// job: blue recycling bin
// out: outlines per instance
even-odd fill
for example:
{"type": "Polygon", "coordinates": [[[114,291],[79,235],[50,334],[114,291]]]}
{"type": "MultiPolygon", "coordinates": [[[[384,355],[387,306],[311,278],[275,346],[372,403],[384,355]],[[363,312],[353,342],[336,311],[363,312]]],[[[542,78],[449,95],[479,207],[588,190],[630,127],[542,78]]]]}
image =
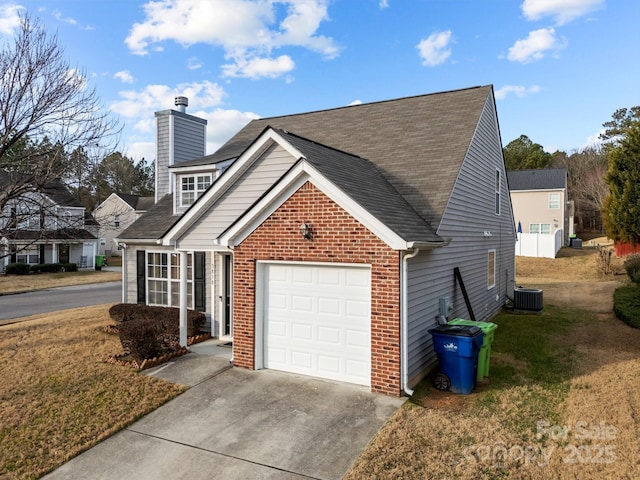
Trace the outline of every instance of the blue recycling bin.
{"type": "Polygon", "coordinates": [[[435,387],[441,390],[450,390],[454,393],[461,394],[470,394],[475,385],[479,351],[483,343],[483,331],[478,327],[474,326],[445,324],[429,330],[434,342],[434,349],[438,357],[439,365],[439,372],[435,378],[435,387]]]}

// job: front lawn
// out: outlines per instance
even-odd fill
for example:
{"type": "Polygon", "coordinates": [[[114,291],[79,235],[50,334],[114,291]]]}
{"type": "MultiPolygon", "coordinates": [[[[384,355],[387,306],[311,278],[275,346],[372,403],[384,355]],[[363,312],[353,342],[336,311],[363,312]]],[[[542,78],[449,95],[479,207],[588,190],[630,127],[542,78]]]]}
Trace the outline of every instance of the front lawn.
{"type": "Polygon", "coordinates": [[[614,312],[618,318],[634,328],[640,328],[640,285],[635,283],[630,283],[617,288],[614,294],[614,312]]]}
{"type": "Polygon", "coordinates": [[[0,274],[0,294],[3,294],[28,291],[39,289],[95,283],[119,281],[123,278],[121,272],[86,270],[81,270],[76,272],[66,272],[46,273],[23,275],[10,275],[0,274]]]}
{"type": "Polygon", "coordinates": [[[0,327],[0,479],[35,479],[52,470],[183,392],[186,387],[171,384],[137,373],[131,369],[106,363],[107,356],[122,352],[118,336],[104,333],[100,328],[111,323],[108,313],[109,304],[36,316],[33,320],[0,327]]]}
{"type": "Polygon", "coordinates": [[[489,379],[480,383],[471,395],[457,395],[436,390],[430,377],[421,383],[411,398],[382,429],[348,472],[346,479],[396,479],[451,478],[474,479],[521,478],[536,479],[559,478],[639,478],[640,466],[637,462],[637,431],[640,421],[634,413],[640,408],[640,334],[609,316],[605,318],[585,310],[547,306],[542,315],[529,315],[502,313],[493,320],[498,326],[492,348],[489,379]]]}

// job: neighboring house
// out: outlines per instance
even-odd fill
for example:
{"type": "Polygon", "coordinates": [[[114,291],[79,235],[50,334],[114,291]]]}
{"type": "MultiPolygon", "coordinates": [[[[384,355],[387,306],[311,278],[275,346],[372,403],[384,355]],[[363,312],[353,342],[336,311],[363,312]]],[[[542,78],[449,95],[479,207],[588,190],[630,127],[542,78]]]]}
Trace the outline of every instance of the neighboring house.
{"type": "Polygon", "coordinates": [[[516,170],[507,172],[510,193],[516,227],[518,234],[518,241],[516,245],[516,254],[522,256],[554,258],[558,250],[565,245],[573,232],[573,219],[572,206],[567,197],[567,171],[563,168],[548,169],[516,170]]]}
{"type": "Polygon", "coordinates": [[[93,213],[93,216],[99,225],[98,235],[100,240],[99,249],[99,254],[108,256],[115,255],[121,255],[115,240],[119,235],[154,204],[154,196],[142,196],[119,193],[112,193],[109,197],[97,206],[93,213]]]}
{"type": "MultiPolygon", "coordinates": [[[[123,275],[123,301],[179,306],[184,319],[187,307],[207,311],[214,336],[233,339],[233,365],[253,369],[269,368],[366,385],[374,391],[392,395],[408,393],[437,363],[429,330],[436,325],[436,316],[471,317],[453,269],[459,268],[476,320],[489,320],[514,293],[515,232],[492,86],[461,90],[252,121],[212,155],[178,162],[172,152],[162,152],[160,146],[179,142],[158,137],[158,167],[169,171],[163,197],[118,238],[124,248],[123,275]]],[[[157,119],[170,118],[184,130],[200,131],[195,117],[173,110],[156,114],[157,119]]],[[[182,329],[181,342],[186,342],[186,329],[182,329]]]]}
{"type": "MultiPolygon", "coordinates": [[[[10,202],[0,218],[0,233],[0,270],[10,263],[24,263],[32,265],[46,263],[76,263],[79,268],[93,268],[98,243],[95,233],[95,224],[87,214],[83,205],[75,199],[65,186],[59,181],[52,181],[44,186],[38,193],[29,193],[20,198],[10,202]]],[[[0,171],[0,184],[6,182],[8,177],[0,171]]]]}

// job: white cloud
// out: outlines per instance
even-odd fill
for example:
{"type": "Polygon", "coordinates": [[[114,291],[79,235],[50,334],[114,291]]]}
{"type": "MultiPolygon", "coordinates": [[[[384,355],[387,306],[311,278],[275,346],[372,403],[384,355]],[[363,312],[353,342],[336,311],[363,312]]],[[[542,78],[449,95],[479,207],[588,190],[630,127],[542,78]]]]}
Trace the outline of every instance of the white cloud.
{"type": "Polygon", "coordinates": [[[552,17],[558,25],[563,25],[579,17],[601,8],[605,5],[605,0],[524,0],[521,6],[522,11],[526,18],[533,21],[548,17],[552,17]]]}
{"type": "Polygon", "coordinates": [[[302,47],[318,53],[329,59],[339,56],[339,48],[332,38],[316,34],[322,21],[328,20],[327,6],[328,0],[275,0],[271,1],[255,0],[157,0],[144,4],[145,20],[133,25],[125,42],[134,54],[144,55],[154,48],[162,48],[160,44],[166,41],[174,41],[186,47],[196,43],[205,43],[223,48],[227,58],[233,59],[237,65],[226,70],[237,76],[245,72],[252,76],[263,70],[267,76],[273,76],[281,67],[281,72],[287,72],[281,63],[276,62],[276,68],[246,68],[247,64],[258,65],[258,60],[265,59],[267,63],[274,63],[270,55],[274,49],[291,46],[302,47]],[[282,6],[286,7],[286,14],[279,13],[285,10],[282,6]]]}
{"type": "Polygon", "coordinates": [[[518,97],[523,98],[533,94],[539,93],[541,89],[538,85],[534,85],[529,87],[512,85],[505,85],[505,86],[495,91],[495,98],[499,100],[505,99],[509,94],[513,94],[518,97]]]}
{"type": "Polygon", "coordinates": [[[134,82],[134,78],[128,70],[124,70],[122,71],[116,72],[113,77],[116,79],[118,79],[124,83],[126,83],[130,84],[134,82]]]}
{"type": "Polygon", "coordinates": [[[242,77],[254,79],[263,77],[276,78],[295,69],[295,63],[287,54],[274,59],[266,58],[254,58],[250,59],[242,58],[238,58],[234,64],[223,65],[223,76],[228,77],[242,77]]]}
{"type": "Polygon", "coordinates": [[[57,20],[61,22],[66,23],[70,25],[78,27],[83,30],[94,30],[94,27],[87,25],[80,25],[77,20],[71,17],[64,17],[60,11],[54,10],[51,15],[57,20]]]}
{"type": "Polygon", "coordinates": [[[8,35],[12,35],[15,29],[20,26],[20,12],[25,9],[22,6],[13,4],[7,4],[5,5],[0,5],[0,34],[8,35]]]}
{"type": "Polygon", "coordinates": [[[379,7],[381,10],[384,9],[388,8],[389,6],[388,0],[380,0],[379,3],[379,7]]]}
{"type": "Polygon", "coordinates": [[[141,91],[132,90],[120,92],[121,100],[110,105],[110,109],[126,119],[133,125],[132,134],[124,141],[128,148],[127,155],[137,161],[143,157],[149,160],[155,159],[155,150],[156,146],[153,137],[156,128],[154,112],[174,108],[174,100],[175,96],[183,95],[189,97],[189,105],[187,113],[207,120],[207,153],[212,153],[216,150],[250,121],[260,116],[251,112],[242,112],[235,110],[226,110],[219,108],[224,95],[222,88],[216,84],[209,82],[181,84],[172,88],[165,85],[149,85],[141,91]]]}
{"type": "Polygon", "coordinates": [[[451,30],[440,32],[435,32],[425,39],[421,40],[419,44],[416,47],[422,60],[422,64],[426,66],[434,66],[442,63],[451,55],[451,51],[448,47],[451,41],[452,34],[451,30]]]}
{"type": "Polygon", "coordinates": [[[250,112],[241,112],[237,110],[226,110],[217,108],[209,112],[202,111],[193,113],[192,114],[208,120],[207,131],[207,153],[213,153],[223,144],[235,134],[250,121],[254,119],[261,118],[257,114],[250,112]]]}
{"type": "Polygon", "coordinates": [[[588,136],[586,140],[583,145],[579,148],[580,151],[584,150],[588,148],[598,148],[602,146],[604,142],[600,137],[600,135],[605,133],[605,129],[601,128],[600,130],[592,135],[588,136]]]}
{"type": "Polygon", "coordinates": [[[352,106],[361,105],[363,102],[361,100],[357,99],[348,104],[348,106],[352,106]]]}
{"type": "Polygon", "coordinates": [[[526,39],[516,41],[513,47],[510,48],[507,56],[508,60],[526,63],[539,60],[544,57],[546,52],[561,49],[566,46],[566,40],[557,40],[555,29],[551,28],[544,28],[538,30],[532,31],[526,39]]]}
{"type": "MultiPolygon", "coordinates": [[[[167,109],[174,108],[174,100],[176,96],[185,96],[189,98],[190,107],[202,109],[215,107],[220,105],[224,96],[224,90],[216,83],[207,81],[199,83],[186,83],[177,85],[172,88],[165,85],[148,85],[141,91],[131,90],[118,92],[122,100],[110,104],[110,110],[128,119],[136,121],[144,121],[154,118],[154,112],[167,109]]],[[[139,128],[138,124],[133,128],[139,128]]]]}
{"type": "Polygon", "coordinates": [[[196,70],[201,69],[203,65],[201,61],[196,57],[190,57],[187,62],[187,68],[190,70],[196,70]]]}

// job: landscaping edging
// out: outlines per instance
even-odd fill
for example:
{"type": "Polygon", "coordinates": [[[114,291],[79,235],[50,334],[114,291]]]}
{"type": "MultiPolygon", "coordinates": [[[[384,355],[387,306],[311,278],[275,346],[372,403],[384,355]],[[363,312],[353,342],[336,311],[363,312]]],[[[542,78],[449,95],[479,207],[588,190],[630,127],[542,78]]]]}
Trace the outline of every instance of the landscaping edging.
{"type": "MultiPolygon", "coordinates": [[[[139,361],[135,359],[131,360],[124,360],[129,355],[113,355],[107,358],[107,363],[133,368],[137,370],[142,370],[149,369],[175,358],[182,356],[190,352],[189,351],[188,347],[180,347],[179,349],[156,357],[139,361]]],[[[187,338],[187,344],[189,346],[202,342],[211,338],[209,332],[204,334],[197,335],[187,338]]]]}

